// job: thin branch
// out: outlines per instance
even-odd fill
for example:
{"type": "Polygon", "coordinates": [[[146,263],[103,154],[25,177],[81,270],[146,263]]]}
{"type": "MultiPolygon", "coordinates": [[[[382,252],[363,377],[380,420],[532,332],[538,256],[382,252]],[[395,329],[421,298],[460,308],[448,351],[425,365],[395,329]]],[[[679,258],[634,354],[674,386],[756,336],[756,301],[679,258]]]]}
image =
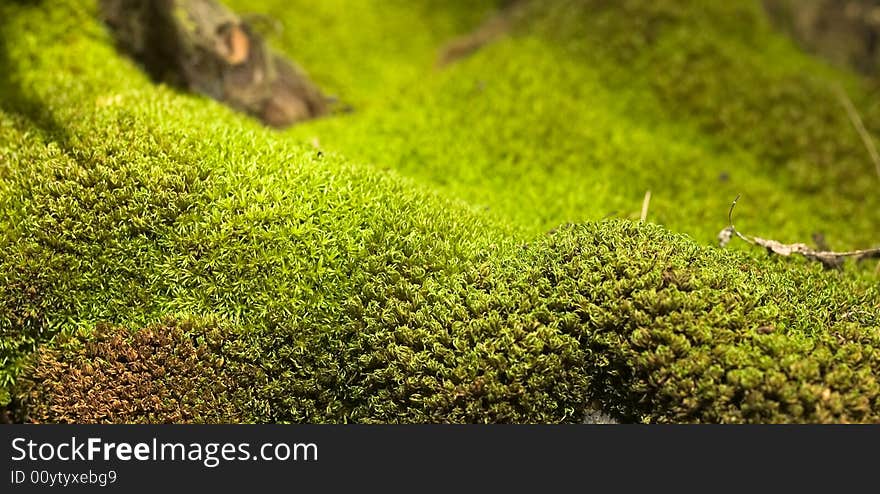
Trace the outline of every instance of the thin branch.
{"type": "Polygon", "coordinates": [[[741,196],[739,193],[733,201],[729,209],[728,216],[728,226],[733,227],[732,215],[737,203],[741,196]]]}
{"type": "Polygon", "coordinates": [[[646,191],[644,198],[641,211],[640,222],[644,223],[647,217],[650,202],[651,198],[651,190],[646,191]]]}
{"type": "Polygon", "coordinates": [[[866,249],[842,252],[816,250],[803,243],[786,244],[773,240],[752,236],[745,235],[736,230],[733,221],[733,212],[740,197],[739,194],[732,203],[728,213],[728,226],[719,233],[719,240],[722,247],[727,246],[733,235],[750,244],[762,246],[772,253],[786,257],[796,253],[810,260],[818,261],[827,267],[839,267],[845,258],[852,257],[860,259],[880,257],[880,248],[866,249]]]}
{"type": "Polygon", "coordinates": [[[880,177],[880,155],[877,150],[873,139],[865,127],[863,121],[854,105],[843,88],[839,85],[835,85],[834,90],[846,110],[850,120],[857,131],[864,145],[868,151],[873,162],[879,179],[880,177]]]}

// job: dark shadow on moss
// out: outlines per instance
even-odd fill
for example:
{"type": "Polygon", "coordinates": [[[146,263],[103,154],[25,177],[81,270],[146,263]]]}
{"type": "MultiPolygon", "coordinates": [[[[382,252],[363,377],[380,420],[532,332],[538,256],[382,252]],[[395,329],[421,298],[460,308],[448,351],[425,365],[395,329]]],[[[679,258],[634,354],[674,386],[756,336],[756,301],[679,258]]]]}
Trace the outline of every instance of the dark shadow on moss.
{"type": "Polygon", "coordinates": [[[20,400],[14,398],[8,405],[0,406],[0,425],[9,424],[21,424],[25,422],[24,418],[25,416],[25,409],[20,400]]]}
{"type": "MultiPolygon", "coordinates": [[[[68,131],[56,118],[43,102],[31,96],[20,80],[18,66],[14,63],[10,48],[16,44],[6,29],[4,23],[0,21],[0,109],[29,123],[48,141],[55,141],[66,151],[70,150],[70,136],[68,131]]],[[[0,424],[8,424],[23,423],[25,414],[23,403],[13,396],[9,403],[0,406],[0,424]]],[[[32,8],[40,8],[44,6],[43,0],[9,0],[11,4],[32,8]]]]}
{"type": "MultiPolygon", "coordinates": [[[[24,119],[40,129],[47,135],[58,141],[67,142],[67,134],[57,120],[53,118],[43,104],[29,97],[20,83],[16,78],[16,69],[11,57],[9,49],[14,43],[4,28],[4,24],[0,21],[0,109],[24,119]]],[[[8,403],[0,406],[0,424],[22,423],[24,414],[22,405],[19,400],[13,399],[8,403]]],[[[42,0],[9,0],[12,4],[31,7],[36,7],[42,4],[42,0]]]]}
{"type": "MultiPolygon", "coordinates": [[[[52,112],[43,102],[29,94],[19,77],[19,67],[14,62],[14,58],[11,53],[11,48],[16,42],[5,27],[4,23],[0,22],[0,109],[24,119],[40,130],[48,141],[55,141],[66,151],[70,150],[70,135],[66,128],[57,120],[52,112]]],[[[11,0],[11,3],[32,8],[42,8],[44,0],[11,0]]]]}

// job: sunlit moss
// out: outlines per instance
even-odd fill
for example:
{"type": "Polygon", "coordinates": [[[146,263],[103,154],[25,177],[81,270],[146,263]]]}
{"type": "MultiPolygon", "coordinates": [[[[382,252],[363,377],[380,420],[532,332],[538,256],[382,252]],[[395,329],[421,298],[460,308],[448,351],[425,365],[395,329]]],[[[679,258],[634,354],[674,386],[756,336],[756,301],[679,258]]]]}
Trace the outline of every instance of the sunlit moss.
{"type": "Polygon", "coordinates": [[[500,42],[440,72],[431,67],[439,42],[476,25],[488,10],[465,2],[363,3],[361,18],[329,1],[307,15],[274,2],[247,3],[286,20],[284,33],[269,37],[356,111],[276,133],[211,101],[155,84],[115,51],[91,4],[70,1],[41,5],[3,4],[0,10],[0,196],[0,386],[7,394],[38,348],[79,359],[100,322],[135,330],[162,322],[210,319],[233,333],[217,351],[234,379],[224,404],[239,421],[579,422],[594,403],[627,421],[877,421],[878,297],[864,265],[833,273],[798,260],[722,251],[707,245],[725,224],[728,201],[741,191],[740,229],[793,242],[821,230],[835,247],[861,247],[873,241],[877,197],[863,194],[874,180],[857,136],[825,85],[839,83],[849,88],[872,129],[878,121],[860,82],[795,52],[747,2],[706,9],[701,2],[568,2],[568,15],[544,7],[500,42]],[[654,196],[647,226],[603,217],[635,218],[646,189],[654,196]],[[311,44],[298,48],[295,26],[311,44]],[[336,58],[323,44],[345,47],[336,58]],[[706,22],[719,28],[698,36],[706,22]]]}

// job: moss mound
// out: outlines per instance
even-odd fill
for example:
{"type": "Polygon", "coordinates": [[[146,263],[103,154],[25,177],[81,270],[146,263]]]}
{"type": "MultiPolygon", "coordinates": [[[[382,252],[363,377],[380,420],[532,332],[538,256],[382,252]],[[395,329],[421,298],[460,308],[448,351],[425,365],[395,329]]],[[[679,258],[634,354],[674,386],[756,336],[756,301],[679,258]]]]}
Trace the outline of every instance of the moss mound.
{"type": "Polygon", "coordinates": [[[844,294],[829,290],[805,294],[798,286],[832,286],[839,281],[819,268],[793,271],[783,264],[758,268],[747,258],[708,249],[656,227],[618,221],[562,228],[505,265],[488,262],[440,285],[404,276],[389,280],[388,272],[356,274],[359,287],[345,303],[345,323],[299,345],[279,337],[285,326],[236,335],[205,326],[165,324],[133,332],[101,330],[65,350],[41,351],[28,385],[32,420],[53,422],[154,421],[485,422],[580,422],[597,402],[621,420],[652,422],[877,422],[880,403],[880,338],[875,317],[860,311],[858,300],[877,300],[874,290],[844,294]]]}
{"type": "MultiPolygon", "coordinates": [[[[462,2],[364,2],[383,15],[357,18],[334,2],[321,3],[300,27],[342,47],[333,58],[282,34],[272,41],[303,63],[320,84],[354,103],[357,112],[276,133],[209,101],[152,84],[132,63],[116,53],[91,1],[0,5],[0,343],[0,403],[23,397],[34,421],[459,422],[579,422],[596,406],[627,422],[877,422],[877,344],[880,301],[868,267],[849,265],[844,272],[824,272],[820,266],[705,246],[725,223],[728,200],[741,191],[762,201],[740,211],[739,228],[788,242],[821,230],[836,248],[869,246],[878,214],[876,195],[860,196],[876,180],[844,113],[822,87],[842,83],[860,105],[871,96],[866,83],[807,58],[770,30],[756,5],[744,1],[717,8],[697,2],[567,2],[566,16],[555,4],[537,3],[529,21],[506,38],[440,73],[430,68],[441,41],[475,26],[490,6],[462,2]],[[665,227],[601,218],[634,216],[646,188],[654,192],[649,219],[665,227]],[[192,394],[208,379],[220,384],[215,396],[192,394]],[[134,385],[153,375],[149,394],[134,385]],[[120,375],[133,386],[116,386],[110,376],[120,375]],[[709,21],[719,29],[695,37],[709,21]],[[736,100],[726,90],[741,82],[736,100]],[[765,75],[742,82],[751,70],[765,75]],[[91,399],[108,407],[84,408],[91,399]]],[[[266,0],[258,4],[269,15],[288,4],[266,0]]],[[[862,105],[870,129],[880,122],[871,106],[862,105]]]]}
{"type": "Polygon", "coordinates": [[[395,291],[378,291],[382,284],[367,282],[352,308],[354,330],[340,340],[348,342],[342,373],[353,378],[346,387],[363,400],[345,414],[358,420],[552,422],[581,420],[591,403],[600,403],[623,420],[655,422],[857,422],[878,420],[878,383],[877,318],[861,309],[878,297],[871,288],[843,294],[834,290],[840,280],[818,267],[793,271],[783,263],[756,266],[749,258],[700,247],[690,240],[655,227],[616,221],[565,227],[533,245],[505,265],[490,263],[465,274],[455,292],[431,303],[431,290],[410,281],[398,282],[395,291]],[[818,292],[802,292],[801,286],[824,287],[818,292]],[[370,306],[383,309],[371,314],[370,306]]]}
{"type": "Polygon", "coordinates": [[[878,339],[876,314],[862,311],[876,301],[875,290],[842,293],[836,290],[839,280],[818,269],[794,271],[781,263],[757,264],[747,258],[700,247],[663,230],[626,223],[574,226],[553,236],[533,264],[545,267],[529,276],[529,285],[541,287],[541,298],[567,322],[584,346],[592,392],[601,403],[615,403],[620,414],[630,420],[719,423],[764,422],[854,422],[878,420],[878,339]],[[817,287],[818,291],[803,291],[804,286],[817,287]]]}

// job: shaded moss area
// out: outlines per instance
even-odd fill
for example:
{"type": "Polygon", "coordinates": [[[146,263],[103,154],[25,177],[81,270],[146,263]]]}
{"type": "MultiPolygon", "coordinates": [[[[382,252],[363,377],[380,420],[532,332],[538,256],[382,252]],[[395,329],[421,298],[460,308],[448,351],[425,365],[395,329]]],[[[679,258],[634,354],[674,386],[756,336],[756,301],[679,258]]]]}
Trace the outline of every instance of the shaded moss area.
{"type": "MultiPolygon", "coordinates": [[[[475,27],[490,8],[461,2],[389,3],[384,13],[362,18],[363,30],[334,1],[315,7],[314,16],[297,17],[303,31],[365,53],[390,52],[388,57],[320,56],[319,43],[298,46],[291,31],[269,39],[305,65],[318,82],[356,103],[356,112],[276,133],[213,102],[154,84],[115,50],[90,1],[41,6],[0,5],[3,73],[0,93],[0,389],[25,401],[33,421],[454,422],[580,422],[596,406],[627,422],[878,422],[878,296],[871,266],[851,264],[842,272],[753,252],[726,252],[707,245],[725,223],[728,201],[740,191],[755,201],[740,203],[738,228],[788,242],[822,230],[835,248],[864,247],[875,241],[876,195],[864,194],[876,182],[857,136],[825,85],[847,86],[873,130],[878,123],[866,83],[799,54],[787,40],[774,34],[751,2],[708,8],[701,2],[567,2],[536,5],[532,19],[498,42],[440,72],[431,67],[442,40],[475,27]],[[125,406],[86,407],[97,379],[108,397],[126,396],[125,406]],[[632,222],[646,188],[654,197],[648,225],[632,222]],[[211,396],[193,393],[209,381],[221,387],[211,396]],[[693,37],[710,20],[718,29],[693,37]],[[117,374],[133,386],[115,386],[117,374]]],[[[270,14],[282,4],[260,2],[270,14]]],[[[386,4],[364,2],[364,13],[386,4]]]]}

